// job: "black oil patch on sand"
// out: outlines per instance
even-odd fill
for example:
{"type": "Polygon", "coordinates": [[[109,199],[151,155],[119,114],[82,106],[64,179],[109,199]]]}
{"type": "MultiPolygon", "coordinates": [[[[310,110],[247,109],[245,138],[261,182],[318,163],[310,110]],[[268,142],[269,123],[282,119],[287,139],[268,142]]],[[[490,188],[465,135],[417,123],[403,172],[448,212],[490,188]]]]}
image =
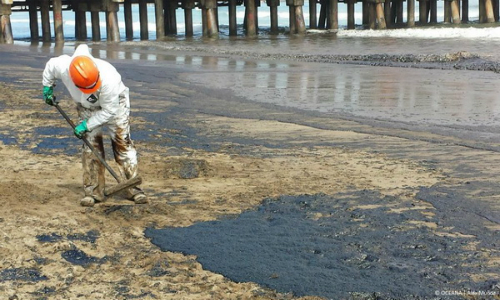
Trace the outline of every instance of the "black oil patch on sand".
{"type": "Polygon", "coordinates": [[[23,281],[36,282],[44,280],[48,280],[46,276],[41,274],[40,270],[33,268],[11,268],[9,269],[5,269],[0,271],[0,282],[5,281],[23,281]]]}
{"type": "Polygon", "coordinates": [[[396,197],[383,196],[376,192],[368,191],[357,191],[352,193],[332,195],[321,195],[283,196],[277,199],[267,199],[255,210],[245,212],[235,218],[200,223],[184,228],[146,229],[146,235],[163,250],[195,255],[204,268],[223,275],[236,282],[255,282],[283,293],[292,293],[297,296],[314,295],[334,299],[350,297],[354,295],[375,295],[380,299],[399,299],[432,298],[437,290],[460,290],[478,288],[473,286],[464,286],[464,282],[472,282],[467,276],[466,266],[475,256],[465,255],[462,246],[468,241],[433,234],[427,226],[411,226],[419,221],[425,222],[434,221],[420,211],[408,208],[395,213],[389,211],[389,207],[408,205],[396,197]],[[369,209],[360,209],[355,207],[369,204],[373,206],[369,209]]]}

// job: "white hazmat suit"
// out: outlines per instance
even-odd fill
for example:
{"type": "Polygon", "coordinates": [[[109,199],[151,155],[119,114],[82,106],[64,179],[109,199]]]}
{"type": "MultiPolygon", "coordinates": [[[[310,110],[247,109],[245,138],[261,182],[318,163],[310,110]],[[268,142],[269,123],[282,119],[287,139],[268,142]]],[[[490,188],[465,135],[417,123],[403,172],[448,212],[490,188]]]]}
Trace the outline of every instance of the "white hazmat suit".
{"type": "MultiPolygon", "coordinates": [[[[43,74],[43,86],[54,86],[57,79],[62,81],[76,103],[79,116],[81,120],[87,120],[87,127],[89,131],[86,136],[90,143],[104,156],[102,129],[105,124],[110,132],[114,157],[120,168],[121,175],[128,179],[137,176],[138,168],[136,149],[130,137],[129,116],[130,109],[129,90],[121,80],[121,76],[113,66],[107,62],[93,57],[90,53],[87,45],[81,44],[74,52],[73,56],[63,55],[50,59],[46,64],[43,74]],[[69,68],[72,61],[75,56],[88,56],[93,60],[99,71],[101,86],[97,91],[91,94],[84,94],[73,82],[69,73],[69,68]]],[[[84,170],[83,179],[84,189],[86,198],[91,197],[97,202],[105,200],[104,191],[104,167],[93,154],[88,147],[84,144],[82,161],[84,170]]],[[[145,199],[144,192],[138,187],[128,189],[128,195],[132,200],[145,199]]]]}

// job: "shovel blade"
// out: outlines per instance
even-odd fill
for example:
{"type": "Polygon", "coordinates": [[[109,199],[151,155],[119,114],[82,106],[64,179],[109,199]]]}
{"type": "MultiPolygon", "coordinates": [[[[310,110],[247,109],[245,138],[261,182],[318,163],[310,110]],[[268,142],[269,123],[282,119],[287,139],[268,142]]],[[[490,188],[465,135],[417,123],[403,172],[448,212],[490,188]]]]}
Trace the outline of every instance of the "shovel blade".
{"type": "Polygon", "coordinates": [[[105,194],[106,196],[110,196],[122,191],[136,186],[142,183],[142,178],[139,176],[127,180],[119,183],[105,190],[105,194]]]}

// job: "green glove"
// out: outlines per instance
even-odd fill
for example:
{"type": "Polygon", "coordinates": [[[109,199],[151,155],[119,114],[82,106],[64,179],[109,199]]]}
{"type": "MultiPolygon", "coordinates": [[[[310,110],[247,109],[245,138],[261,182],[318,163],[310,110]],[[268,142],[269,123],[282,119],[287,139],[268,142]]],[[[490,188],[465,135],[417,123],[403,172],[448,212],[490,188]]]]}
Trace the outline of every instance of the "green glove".
{"type": "Polygon", "coordinates": [[[43,98],[46,103],[51,106],[56,104],[58,103],[54,100],[56,99],[53,94],[53,87],[51,86],[44,86],[43,91],[43,98]]]}
{"type": "Polygon", "coordinates": [[[81,123],[76,126],[74,130],[74,134],[80,139],[82,139],[85,134],[85,133],[89,131],[87,125],[87,120],[83,120],[81,123]]]}

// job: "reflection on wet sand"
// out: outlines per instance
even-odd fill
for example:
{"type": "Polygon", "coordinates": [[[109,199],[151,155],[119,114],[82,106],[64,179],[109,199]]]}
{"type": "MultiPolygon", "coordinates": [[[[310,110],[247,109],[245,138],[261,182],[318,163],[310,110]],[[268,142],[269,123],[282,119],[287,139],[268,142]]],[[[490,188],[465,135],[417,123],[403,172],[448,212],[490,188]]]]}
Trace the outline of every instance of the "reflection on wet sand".
{"type": "MultiPolygon", "coordinates": [[[[415,122],[434,125],[487,126],[497,126],[499,119],[496,110],[500,102],[493,87],[498,85],[499,80],[495,74],[483,72],[480,77],[476,76],[478,72],[470,71],[430,70],[331,64],[316,64],[286,63],[242,61],[211,57],[211,59],[202,59],[201,64],[203,70],[199,73],[189,75],[193,82],[217,88],[228,84],[236,94],[250,100],[327,113],[335,112],[376,119],[383,119],[398,122],[415,122]],[[217,80],[212,76],[211,71],[217,72],[217,80]]],[[[197,64],[193,58],[192,65],[197,64]]]]}
{"type": "MultiPolygon", "coordinates": [[[[500,101],[495,88],[500,83],[497,75],[492,72],[482,72],[462,70],[425,69],[330,63],[313,63],[296,61],[258,60],[232,54],[221,48],[221,52],[214,56],[213,49],[205,55],[201,53],[177,52],[168,51],[164,53],[153,47],[108,45],[104,47],[92,47],[92,55],[105,59],[153,61],[155,67],[168,67],[173,64],[186,69],[188,81],[206,87],[232,89],[236,95],[248,100],[325,113],[333,113],[353,117],[429,126],[475,126],[490,127],[486,132],[494,132],[500,121],[498,111],[500,101]]],[[[66,50],[60,47],[46,49],[41,47],[39,51],[53,51],[54,55],[66,50]]]]}

